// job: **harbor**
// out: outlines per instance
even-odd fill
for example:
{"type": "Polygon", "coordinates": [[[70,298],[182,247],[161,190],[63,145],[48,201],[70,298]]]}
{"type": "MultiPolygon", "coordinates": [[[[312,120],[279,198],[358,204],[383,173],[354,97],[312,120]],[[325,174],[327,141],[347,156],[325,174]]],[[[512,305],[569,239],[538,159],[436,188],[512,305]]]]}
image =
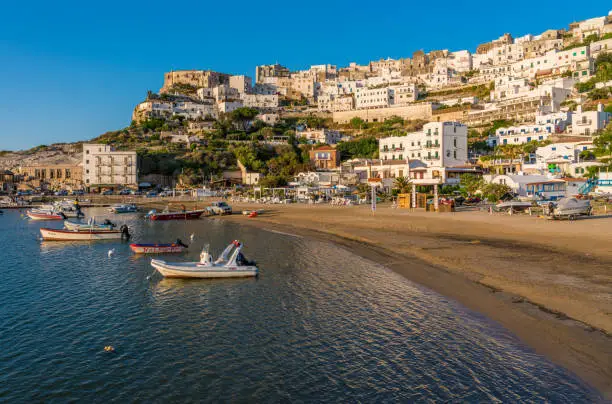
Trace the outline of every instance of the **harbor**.
{"type": "MultiPolygon", "coordinates": [[[[356,255],[349,246],[275,229],[266,230],[247,225],[266,218],[266,211],[256,218],[237,215],[182,221],[143,221],[141,213],[110,216],[118,225],[127,224],[132,234],[131,241],[69,242],[39,242],[38,229],[46,224],[25,219],[15,210],[4,214],[0,237],[13,245],[6,257],[4,286],[0,290],[3,301],[2,347],[10,347],[0,352],[0,397],[10,401],[14,399],[49,400],[78,398],[97,402],[120,396],[142,401],[158,400],[181,401],[202,393],[220,400],[307,400],[314,390],[320,400],[412,401],[435,398],[440,400],[485,401],[506,397],[554,401],[598,401],[600,394],[573,375],[530,347],[494,321],[387,268],[388,264],[356,255]],[[150,265],[150,258],[132,252],[128,244],[177,237],[187,241],[194,234],[188,253],[168,256],[168,260],[196,261],[204,245],[219,254],[230,240],[241,238],[248,256],[256,260],[261,273],[255,278],[216,280],[162,279],[150,265]]],[[[85,209],[86,215],[103,217],[104,209],[85,209]]],[[[417,260],[409,265],[415,270],[427,269],[417,260]]]]}

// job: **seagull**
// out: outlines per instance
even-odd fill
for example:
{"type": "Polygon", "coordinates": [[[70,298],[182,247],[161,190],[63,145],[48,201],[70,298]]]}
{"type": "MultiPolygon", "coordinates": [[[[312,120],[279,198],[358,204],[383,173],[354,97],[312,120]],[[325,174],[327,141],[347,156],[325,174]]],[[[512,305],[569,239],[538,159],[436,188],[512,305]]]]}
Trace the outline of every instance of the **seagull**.
{"type": "Polygon", "coordinates": [[[115,249],[112,249],[108,251],[108,256],[109,258],[113,256],[112,255],[115,253],[115,249]]]}

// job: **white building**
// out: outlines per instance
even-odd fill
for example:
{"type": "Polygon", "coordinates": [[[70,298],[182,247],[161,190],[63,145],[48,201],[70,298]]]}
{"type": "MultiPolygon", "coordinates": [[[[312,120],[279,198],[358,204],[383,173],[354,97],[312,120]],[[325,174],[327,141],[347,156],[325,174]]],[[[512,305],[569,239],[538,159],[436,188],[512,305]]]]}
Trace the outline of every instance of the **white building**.
{"type": "Polygon", "coordinates": [[[458,51],[449,53],[448,60],[448,67],[449,67],[458,72],[466,72],[472,70],[473,66],[473,61],[471,52],[467,50],[458,51]]]}
{"type": "Polygon", "coordinates": [[[585,151],[593,149],[593,142],[587,141],[585,142],[563,142],[551,144],[537,148],[536,152],[530,156],[530,161],[523,165],[523,171],[528,172],[538,172],[542,173],[547,172],[553,174],[567,174],[574,175],[575,167],[573,171],[571,164],[581,163],[580,154],[585,151]]]}
{"type": "Polygon", "coordinates": [[[266,113],[262,114],[258,114],[256,117],[256,120],[260,120],[265,123],[269,125],[274,125],[279,122],[280,118],[280,115],[276,113],[266,113]]]}
{"type": "Polygon", "coordinates": [[[497,129],[495,135],[486,140],[490,147],[494,147],[498,145],[515,145],[528,143],[532,141],[543,141],[548,139],[548,137],[555,133],[555,124],[547,124],[537,125],[524,125],[502,128],[497,129]]]}
{"type": "Polygon", "coordinates": [[[332,145],[337,143],[342,140],[342,136],[340,132],[334,130],[324,129],[307,129],[295,132],[298,138],[306,139],[310,143],[316,143],[332,145]]]}
{"type": "Polygon", "coordinates": [[[236,101],[226,101],[218,102],[217,105],[218,111],[221,113],[230,113],[239,108],[243,107],[242,101],[238,100],[236,101]]]}
{"type": "Polygon", "coordinates": [[[612,114],[603,110],[604,108],[603,104],[598,104],[596,111],[583,111],[581,105],[578,106],[576,111],[573,116],[572,121],[572,133],[578,135],[593,135],[604,129],[612,120],[612,114]]]}
{"type": "Polygon", "coordinates": [[[456,122],[431,122],[425,124],[422,131],[409,133],[405,136],[381,138],[379,142],[379,155],[382,160],[401,160],[405,159],[416,160],[421,160],[429,167],[453,167],[465,165],[468,160],[467,153],[467,126],[456,122]]]}
{"type": "Polygon", "coordinates": [[[401,85],[389,86],[389,99],[391,105],[404,105],[409,104],[415,102],[418,98],[418,89],[416,84],[405,84],[401,85]]]}
{"type": "Polygon", "coordinates": [[[279,104],[279,98],[277,94],[272,95],[256,94],[242,94],[243,105],[246,107],[259,108],[259,109],[274,108],[278,108],[279,104]]]}
{"type": "Polygon", "coordinates": [[[389,88],[385,87],[383,88],[376,88],[372,89],[368,88],[358,88],[355,95],[355,105],[357,109],[385,108],[389,106],[390,100],[390,93],[389,88]]]}
{"type": "Polygon", "coordinates": [[[111,146],[103,144],[83,144],[83,181],[86,187],[94,187],[101,186],[112,187],[136,185],[138,168],[137,161],[137,155],[135,151],[115,151],[111,146]]]}
{"type": "Polygon", "coordinates": [[[583,46],[563,51],[553,50],[548,52],[543,56],[527,59],[512,64],[511,70],[513,75],[520,77],[530,78],[534,78],[538,75],[559,75],[567,71],[572,70],[572,66],[577,62],[589,60],[589,46],[583,46]]]}

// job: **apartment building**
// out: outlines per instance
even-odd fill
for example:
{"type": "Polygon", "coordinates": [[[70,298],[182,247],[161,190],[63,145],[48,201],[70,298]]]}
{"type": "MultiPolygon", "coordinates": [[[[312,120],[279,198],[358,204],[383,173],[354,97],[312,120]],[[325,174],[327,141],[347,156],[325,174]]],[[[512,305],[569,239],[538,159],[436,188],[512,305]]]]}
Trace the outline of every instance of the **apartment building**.
{"type": "Polygon", "coordinates": [[[320,95],[317,99],[317,105],[318,111],[323,112],[331,112],[346,111],[350,111],[354,109],[354,99],[352,95],[320,95]]]}
{"type": "Polygon", "coordinates": [[[604,110],[604,105],[600,103],[595,111],[584,111],[581,105],[578,106],[572,118],[572,134],[579,135],[593,135],[603,130],[612,120],[612,114],[604,110]]]}
{"type": "Polygon", "coordinates": [[[358,88],[355,94],[355,105],[357,109],[361,109],[382,108],[388,107],[390,103],[390,92],[388,86],[383,88],[358,88]]]}
{"type": "Polygon", "coordinates": [[[86,187],[108,187],[133,186],[137,185],[137,178],[138,170],[137,155],[135,151],[116,151],[111,146],[103,144],[83,144],[83,182],[86,187]]]}
{"type": "Polygon", "coordinates": [[[382,160],[392,160],[415,159],[424,161],[429,166],[456,166],[465,164],[467,160],[467,126],[457,122],[431,122],[425,124],[422,131],[409,133],[405,136],[381,138],[379,142],[379,155],[382,160]]]}
{"type": "Polygon", "coordinates": [[[270,109],[279,107],[279,97],[275,94],[271,95],[257,94],[243,94],[242,97],[243,105],[246,107],[256,108],[263,109],[270,109]]]}
{"type": "Polygon", "coordinates": [[[528,59],[512,64],[511,70],[513,75],[520,77],[533,78],[544,73],[559,75],[571,69],[573,63],[581,61],[588,60],[590,56],[588,46],[583,46],[563,51],[553,50],[540,57],[528,59]]]}
{"type": "Polygon", "coordinates": [[[528,143],[532,141],[546,141],[552,134],[557,133],[555,125],[551,123],[546,124],[541,124],[523,125],[500,128],[497,129],[495,134],[487,139],[487,142],[490,147],[494,147],[500,145],[516,145],[528,143]]]}
{"type": "Polygon", "coordinates": [[[404,105],[409,104],[415,102],[418,98],[419,93],[416,84],[404,84],[402,85],[388,86],[389,92],[389,103],[392,105],[404,105]]]}

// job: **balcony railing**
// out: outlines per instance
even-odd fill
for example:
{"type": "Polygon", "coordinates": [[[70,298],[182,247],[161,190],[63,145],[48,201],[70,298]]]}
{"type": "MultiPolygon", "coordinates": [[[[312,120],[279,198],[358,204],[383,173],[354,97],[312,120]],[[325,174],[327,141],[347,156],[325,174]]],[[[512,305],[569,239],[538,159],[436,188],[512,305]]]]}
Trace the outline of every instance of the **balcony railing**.
{"type": "Polygon", "coordinates": [[[440,144],[438,143],[427,143],[424,147],[429,149],[430,148],[439,148],[440,146],[440,144]]]}
{"type": "Polygon", "coordinates": [[[433,156],[426,156],[425,155],[424,160],[439,160],[440,158],[439,156],[435,155],[433,156]]]}
{"type": "Polygon", "coordinates": [[[581,126],[585,126],[593,124],[591,119],[586,119],[588,120],[581,120],[576,122],[576,125],[581,126]]]}

